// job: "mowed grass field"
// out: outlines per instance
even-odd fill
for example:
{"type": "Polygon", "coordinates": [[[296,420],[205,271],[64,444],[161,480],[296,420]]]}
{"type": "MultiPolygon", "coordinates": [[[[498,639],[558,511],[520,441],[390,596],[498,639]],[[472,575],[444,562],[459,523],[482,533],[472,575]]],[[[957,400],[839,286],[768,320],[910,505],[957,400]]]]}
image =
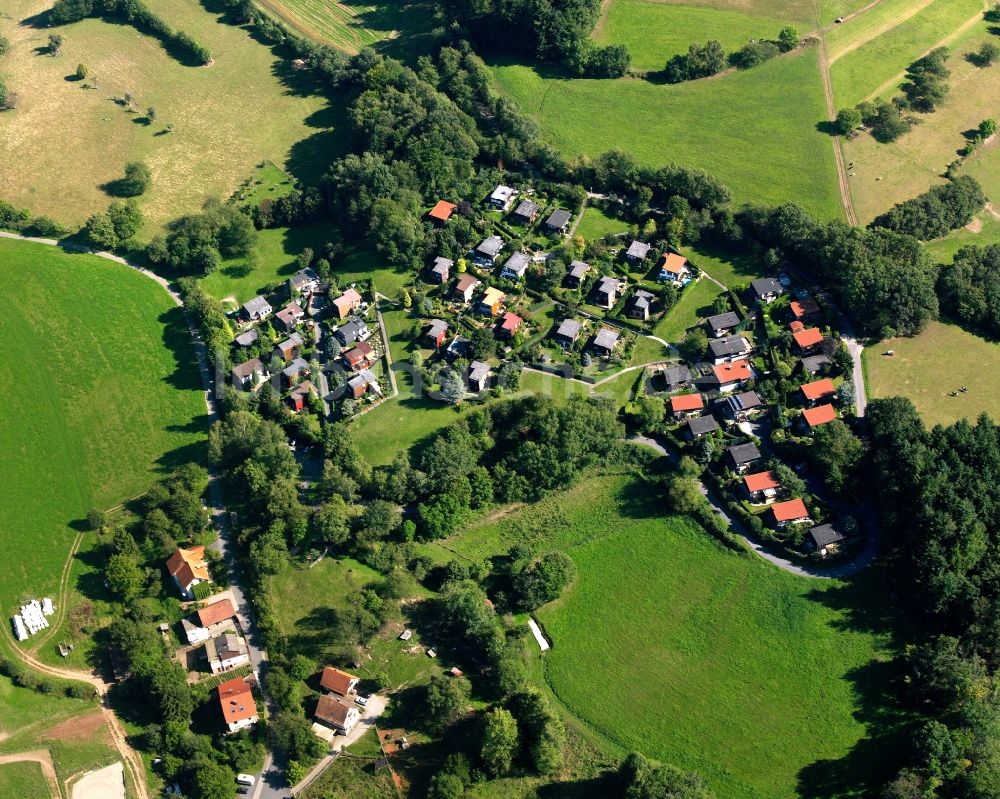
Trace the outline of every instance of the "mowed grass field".
{"type": "Polygon", "coordinates": [[[196,212],[207,199],[228,197],[262,160],[271,160],[301,177],[336,146],[337,134],[326,127],[331,120],[323,99],[305,92],[304,78],[239,28],[221,23],[196,0],[149,0],[149,8],[209,47],[216,61],[209,67],[185,67],[169,56],[156,40],[129,27],[90,19],[58,29],[65,41],[59,57],[38,54],[50,32],[20,22],[52,5],[45,0],[9,0],[0,19],[0,32],[13,41],[11,50],[0,63],[9,87],[19,95],[18,110],[0,115],[0,197],[73,226],[112,201],[99,186],[120,176],[125,162],[147,161],[153,173],[152,189],[139,201],[148,221],[143,235],[150,238],[159,225],[184,213],[196,212]],[[141,112],[131,113],[113,101],[129,91],[141,112]],[[88,65],[91,75],[85,83],[69,79],[79,62],[88,65]],[[146,107],[156,107],[156,122],[144,124],[146,107]]]}
{"type": "Polygon", "coordinates": [[[924,246],[937,263],[948,264],[952,262],[956,253],[964,247],[973,245],[983,247],[989,246],[1000,243],[1000,222],[987,211],[982,211],[971,225],[952,232],[948,236],[928,242],[924,246]]]}
{"type": "Polygon", "coordinates": [[[996,370],[1000,367],[1000,345],[967,332],[958,326],[935,322],[917,337],[888,339],[866,348],[864,356],[869,398],[904,396],[911,399],[927,425],[950,424],[963,417],[973,421],[984,411],[995,419],[1000,419],[1000,396],[997,392],[996,370]],[[949,396],[964,386],[969,391],[949,396]],[[896,354],[890,357],[883,354],[892,349],[896,354]]]}
{"type": "Polygon", "coordinates": [[[0,765],[0,796],[13,797],[20,799],[51,799],[49,789],[39,764],[34,762],[15,762],[0,765]]]}
{"type": "MultiPolygon", "coordinates": [[[[948,64],[952,76],[948,79],[949,93],[934,114],[919,115],[920,123],[893,143],[881,144],[865,133],[843,143],[845,157],[852,166],[849,179],[853,202],[861,222],[865,223],[899,202],[922,193],[932,186],[943,183],[945,170],[968,140],[965,134],[974,130],[983,119],[997,117],[996,98],[1000,89],[1000,65],[982,69],[966,60],[966,54],[977,50],[984,43],[998,39],[988,31],[988,24],[982,20],[953,44],[948,64]]],[[[970,158],[960,172],[971,174],[981,181],[989,196],[1000,200],[1000,157],[994,142],[970,158]]]]}
{"type": "Polygon", "coordinates": [[[58,594],[60,575],[79,523],[90,507],[108,508],[143,492],[165,468],[201,455],[206,431],[205,406],[193,350],[183,316],[159,285],[123,266],[90,256],[72,255],[41,245],[0,239],[0,352],[6,354],[0,366],[0,450],[0,481],[4,486],[4,500],[0,505],[0,542],[10,555],[0,567],[0,604],[6,616],[18,598],[58,594]]]}
{"type": "Polygon", "coordinates": [[[624,751],[635,750],[705,775],[719,797],[790,797],[795,795],[859,795],[877,765],[865,751],[866,726],[859,720],[874,709],[860,702],[861,683],[887,659],[883,636],[854,628],[849,618],[851,606],[877,617],[878,597],[864,588],[791,576],[758,559],[726,552],[690,520],[662,515],[662,503],[648,486],[626,476],[591,477],[567,491],[494,520],[485,520],[427,550],[436,561],[448,561],[455,553],[479,561],[521,542],[540,552],[558,549],[571,555],[579,577],[564,596],[536,613],[554,647],[544,656],[546,681],[566,708],[624,751]],[[819,786],[839,792],[821,794],[819,786]]]}
{"type": "Polygon", "coordinates": [[[828,136],[817,131],[816,124],[826,116],[815,48],[807,48],[797,53],[775,59],[755,69],[711,79],[670,86],[627,78],[616,80],[569,80],[547,77],[524,65],[496,64],[493,70],[500,88],[539,122],[545,136],[566,155],[594,156],[612,149],[626,149],[641,162],[649,165],[676,164],[704,169],[729,186],[736,202],[780,203],[794,200],[824,219],[841,217],[833,153],[828,136]]]}
{"type": "Polygon", "coordinates": [[[932,48],[949,43],[949,37],[984,10],[983,0],[936,0],[916,14],[831,63],[830,74],[838,108],[852,106],[871,96],[893,93],[903,78],[903,74],[908,65],[932,48]]]}

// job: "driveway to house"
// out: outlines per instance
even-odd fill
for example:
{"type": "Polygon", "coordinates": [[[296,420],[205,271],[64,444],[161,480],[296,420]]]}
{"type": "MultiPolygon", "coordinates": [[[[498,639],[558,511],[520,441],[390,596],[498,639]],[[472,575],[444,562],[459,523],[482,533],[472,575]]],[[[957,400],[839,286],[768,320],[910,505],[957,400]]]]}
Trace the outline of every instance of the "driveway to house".
{"type": "MultiPolygon", "coordinates": [[[[799,564],[770,552],[739,520],[732,517],[722,500],[700,479],[698,483],[701,492],[713,509],[729,526],[732,531],[741,537],[758,556],[787,572],[798,576],[825,579],[835,579],[848,577],[859,572],[870,564],[878,553],[879,548],[878,537],[873,527],[869,527],[870,533],[866,538],[863,548],[854,559],[848,562],[827,567],[818,567],[806,564],[799,564]]],[[[633,436],[628,440],[651,448],[670,460],[673,465],[677,466],[680,459],[676,452],[669,450],[656,440],[645,436],[633,436]]]]}

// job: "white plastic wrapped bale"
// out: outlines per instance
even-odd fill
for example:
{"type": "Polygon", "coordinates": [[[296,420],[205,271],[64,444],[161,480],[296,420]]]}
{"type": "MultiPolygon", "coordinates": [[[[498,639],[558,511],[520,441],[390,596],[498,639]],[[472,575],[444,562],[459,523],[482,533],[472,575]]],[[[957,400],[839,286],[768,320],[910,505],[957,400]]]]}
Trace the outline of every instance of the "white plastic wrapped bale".
{"type": "Polygon", "coordinates": [[[18,641],[25,641],[29,636],[24,624],[22,617],[19,615],[15,615],[12,620],[15,635],[18,641]]]}
{"type": "Polygon", "coordinates": [[[36,600],[33,601],[21,607],[21,616],[30,634],[33,635],[43,629],[47,628],[49,625],[42,612],[41,604],[36,600]]]}
{"type": "Polygon", "coordinates": [[[53,615],[54,611],[54,607],[51,598],[45,597],[42,601],[42,612],[44,616],[49,616],[53,615]]]}

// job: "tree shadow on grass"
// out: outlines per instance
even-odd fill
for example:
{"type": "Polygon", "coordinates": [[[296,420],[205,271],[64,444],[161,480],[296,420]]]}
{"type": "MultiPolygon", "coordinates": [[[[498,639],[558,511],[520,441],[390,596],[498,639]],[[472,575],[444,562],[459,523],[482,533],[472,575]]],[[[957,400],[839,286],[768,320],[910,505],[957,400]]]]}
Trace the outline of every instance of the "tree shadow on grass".
{"type": "Polygon", "coordinates": [[[203,386],[199,370],[197,357],[183,308],[175,306],[160,315],[158,321],[163,325],[162,342],[174,357],[174,371],[165,378],[168,384],[181,391],[203,391],[203,386]]]}

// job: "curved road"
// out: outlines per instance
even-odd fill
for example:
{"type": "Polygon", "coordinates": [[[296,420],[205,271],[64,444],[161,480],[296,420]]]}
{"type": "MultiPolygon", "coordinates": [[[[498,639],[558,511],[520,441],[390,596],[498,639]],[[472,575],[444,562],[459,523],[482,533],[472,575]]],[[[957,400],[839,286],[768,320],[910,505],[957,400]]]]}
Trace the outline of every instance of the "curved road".
{"type": "MultiPolygon", "coordinates": [[[[719,497],[702,482],[698,480],[700,490],[713,509],[729,526],[731,530],[739,535],[756,554],[784,571],[798,576],[825,579],[835,579],[848,577],[859,572],[870,564],[878,554],[879,546],[877,535],[871,534],[867,537],[863,548],[854,559],[848,562],[827,567],[820,567],[800,564],[774,554],[767,550],[760,541],[753,536],[739,520],[732,517],[719,497]]],[[[650,447],[677,465],[679,458],[676,453],[666,448],[656,440],[645,436],[633,436],[629,440],[636,443],[650,447]]]]}

